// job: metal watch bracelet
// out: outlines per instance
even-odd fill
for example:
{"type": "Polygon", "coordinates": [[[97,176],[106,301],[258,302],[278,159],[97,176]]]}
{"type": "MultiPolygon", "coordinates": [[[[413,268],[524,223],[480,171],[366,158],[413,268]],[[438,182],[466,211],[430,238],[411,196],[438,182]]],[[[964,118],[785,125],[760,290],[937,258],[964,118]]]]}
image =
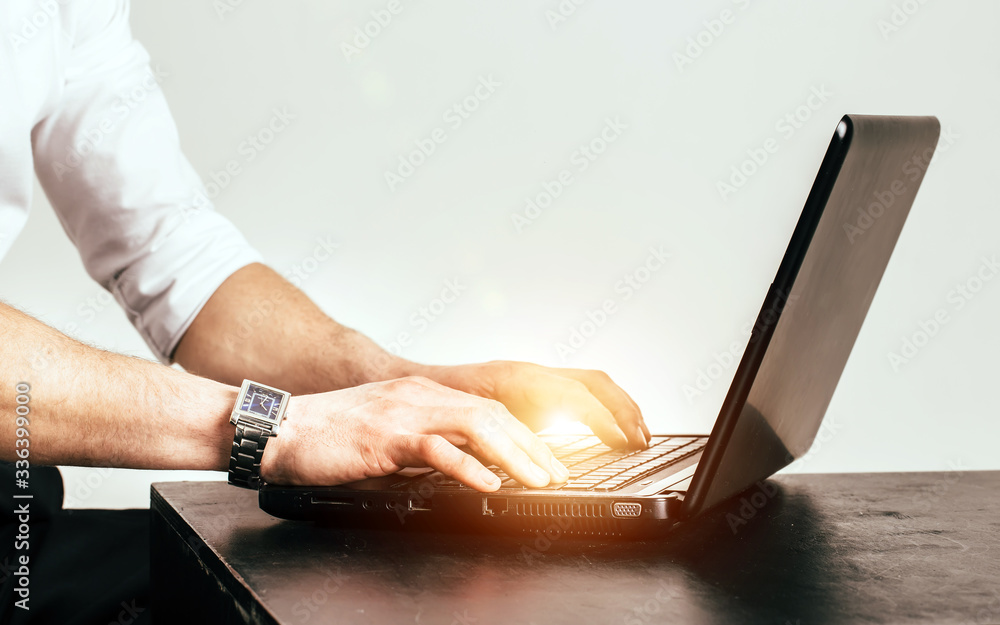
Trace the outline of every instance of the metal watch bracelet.
{"type": "Polygon", "coordinates": [[[240,487],[257,490],[260,485],[260,468],[263,452],[269,436],[265,430],[249,424],[240,423],[236,425],[231,451],[229,470],[229,483],[240,487]]]}

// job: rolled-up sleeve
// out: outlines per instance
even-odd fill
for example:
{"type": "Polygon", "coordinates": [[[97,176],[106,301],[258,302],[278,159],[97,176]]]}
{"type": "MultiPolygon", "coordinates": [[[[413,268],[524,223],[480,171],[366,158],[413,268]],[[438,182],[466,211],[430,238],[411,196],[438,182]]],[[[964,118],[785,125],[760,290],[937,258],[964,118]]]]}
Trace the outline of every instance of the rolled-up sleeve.
{"type": "Polygon", "coordinates": [[[177,343],[211,295],[233,271],[262,258],[228,219],[215,211],[196,172],[181,152],[177,130],[159,85],[162,71],[151,66],[148,52],[131,36],[127,0],[95,0],[78,22],[67,59],[61,97],[32,130],[35,171],[68,236],[77,247],[89,275],[115,296],[140,334],[162,362],[170,363],[177,343]]]}

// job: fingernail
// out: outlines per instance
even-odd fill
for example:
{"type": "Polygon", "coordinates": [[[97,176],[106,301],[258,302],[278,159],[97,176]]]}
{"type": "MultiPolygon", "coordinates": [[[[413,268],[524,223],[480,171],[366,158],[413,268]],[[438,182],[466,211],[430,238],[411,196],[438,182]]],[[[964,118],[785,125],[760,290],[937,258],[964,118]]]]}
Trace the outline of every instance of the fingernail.
{"type": "Polygon", "coordinates": [[[553,472],[559,481],[563,482],[567,480],[569,476],[569,472],[567,468],[557,459],[553,456],[551,463],[551,467],[553,472]]]}
{"type": "Polygon", "coordinates": [[[484,469],[481,473],[481,478],[484,483],[491,488],[499,486],[500,482],[499,478],[495,474],[488,470],[484,469]]]}
{"type": "Polygon", "coordinates": [[[636,426],[637,441],[640,441],[643,447],[646,447],[647,440],[645,434],[640,426],[636,426]]]}
{"type": "Polygon", "coordinates": [[[537,479],[538,481],[543,483],[543,485],[548,484],[551,480],[549,473],[540,467],[532,463],[530,471],[533,477],[537,479]]]}

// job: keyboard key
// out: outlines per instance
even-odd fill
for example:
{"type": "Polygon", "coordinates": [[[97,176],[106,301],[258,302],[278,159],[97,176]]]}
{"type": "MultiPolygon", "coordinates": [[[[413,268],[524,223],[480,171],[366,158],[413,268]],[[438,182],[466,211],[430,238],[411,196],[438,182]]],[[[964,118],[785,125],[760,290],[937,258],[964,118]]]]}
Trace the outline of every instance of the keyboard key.
{"type": "Polygon", "coordinates": [[[550,483],[549,485],[542,487],[537,487],[537,489],[544,490],[557,490],[561,489],[565,487],[567,483],[563,482],[558,483],[550,483]]]}
{"type": "MultiPolygon", "coordinates": [[[[649,475],[704,448],[708,438],[682,437],[654,437],[645,450],[612,450],[605,446],[594,436],[546,436],[542,438],[570,472],[570,482],[566,484],[554,484],[544,488],[551,490],[613,490],[645,478],[649,475]]],[[[525,488],[499,468],[491,465],[490,470],[501,479],[501,488],[525,488]]],[[[463,486],[456,480],[450,478],[440,482],[444,487],[463,486]]],[[[411,485],[411,480],[406,480],[393,485],[401,487],[411,485]]],[[[644,484],[652,482],[647,479],[644,484]]]]}

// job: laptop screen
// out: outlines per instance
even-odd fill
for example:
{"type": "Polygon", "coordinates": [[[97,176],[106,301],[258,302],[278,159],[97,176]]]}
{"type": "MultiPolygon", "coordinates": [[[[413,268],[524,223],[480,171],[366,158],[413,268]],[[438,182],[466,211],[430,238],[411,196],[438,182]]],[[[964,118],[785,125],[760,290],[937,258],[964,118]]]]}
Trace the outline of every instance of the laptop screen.
{"type": "Polygon", "coordinates": [[[744,490],[805,454],[815,438],[935,148],[940,128],[935,117],[894,117],[845,115],[835,133],[774,281],[771,286],[685,502],[686,513],[694,514],[744,490]]]}

